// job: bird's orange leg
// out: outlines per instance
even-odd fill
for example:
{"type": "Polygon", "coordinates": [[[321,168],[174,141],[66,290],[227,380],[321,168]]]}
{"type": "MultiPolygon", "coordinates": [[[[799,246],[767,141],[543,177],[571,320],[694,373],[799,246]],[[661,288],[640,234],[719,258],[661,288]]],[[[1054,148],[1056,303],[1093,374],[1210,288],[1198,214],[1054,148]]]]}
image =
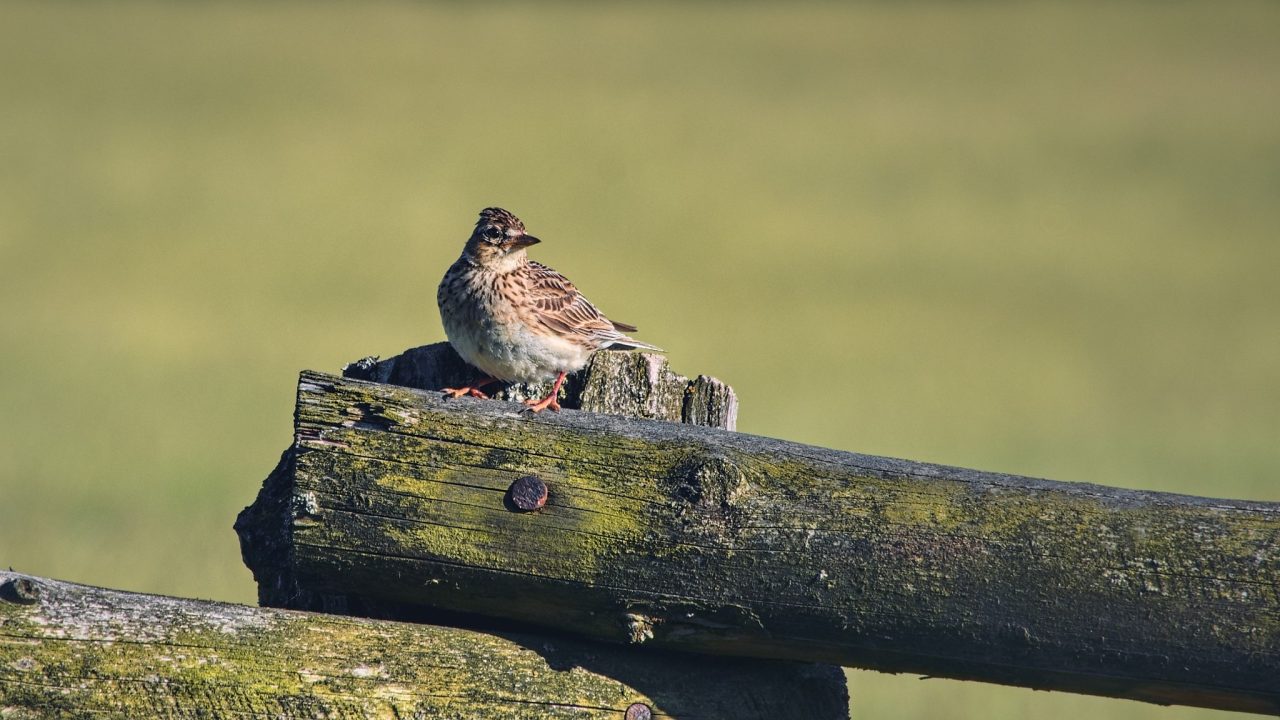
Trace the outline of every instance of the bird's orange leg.
{"type": "Polygon", "coordinates": [[[488,385],[499,381],[497,379],[487,376],[462,388],[443,388],[442,391],[446,399],[456,399],[460,397],[468,395],[482,399],[488,399],[488,396],[479,389],[488,385]]]}
{"type": "Polygon", "coordinates": [[[529,410],[536,413],[548,408],[554,411],[559,411],[561,408],[558,402],[558,393],[566,376],[566,372],[560,372],[550,393],[544,398],[537,401],[529,400],[524,403],[529,406],[529,410]]]}

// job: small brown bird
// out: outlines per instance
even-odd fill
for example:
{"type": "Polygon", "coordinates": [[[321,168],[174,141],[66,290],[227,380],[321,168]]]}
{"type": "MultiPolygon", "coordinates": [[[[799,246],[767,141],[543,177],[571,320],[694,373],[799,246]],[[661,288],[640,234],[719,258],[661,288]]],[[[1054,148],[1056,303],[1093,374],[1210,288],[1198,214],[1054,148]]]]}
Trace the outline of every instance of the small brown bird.
{"type": "Polygon", "coordinates": [[[485,208],[457,261],[447,270],[436,292],[443,325],[451,345],[466,362],[480,370],[485,376],[465,387],[444,389],[447,398],[468,395],[485,398],[481,388],[495,382],[530,382],[555,378],[554,388],[544,399],[526,402],[534,413],[547,408],[559,411],[557,396],[566,374],[583,368],[594,351],[609,348],[662,350],[624,335],[638,328],[606,319],[562,274],[527,257],[526,248],[541,241],[526,233],[522,221],[502,208],[485,208]]]}

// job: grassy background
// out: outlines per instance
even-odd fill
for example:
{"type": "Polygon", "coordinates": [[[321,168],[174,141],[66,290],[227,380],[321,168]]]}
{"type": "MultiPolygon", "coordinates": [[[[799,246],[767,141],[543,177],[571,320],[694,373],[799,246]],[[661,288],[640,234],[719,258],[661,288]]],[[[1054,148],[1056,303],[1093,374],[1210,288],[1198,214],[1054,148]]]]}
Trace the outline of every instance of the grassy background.
{"type": "MultiPolygon", "coordinates": [[[[510,207],[544,240],[535,256],[570,275],[608,314],[643,327],[640,337],[668,348],[678,371],[720,375],[742,394],[741,430],[845,449],[1071,480],[1229,497],[1280,500],[1280,83],[1280,5],[1269,3],[1059,2],[723,4],[101,3],[5,2],[0,16],[0,563],[34,573],[128,589],[243,601],[255,597],[230,526],[288,441],[295,373],[442,339],[433,290],[484,205],[510,207]]],[[[1206,718],[1216,713],[959,683],[852,672],[855,716],[870,718],[1206,718]]]]}

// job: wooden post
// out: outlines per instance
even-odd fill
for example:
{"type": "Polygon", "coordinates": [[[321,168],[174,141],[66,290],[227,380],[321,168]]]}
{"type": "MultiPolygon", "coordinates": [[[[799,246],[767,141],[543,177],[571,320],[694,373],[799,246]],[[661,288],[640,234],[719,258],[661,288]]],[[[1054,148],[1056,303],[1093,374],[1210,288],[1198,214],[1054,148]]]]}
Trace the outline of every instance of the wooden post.
{"type": "MultiPolygon", "coordinates": [[[[735,430],[738,402],[732,388],[718,379],[703,375],[691,380],[674,372],[664,356],[657,353],[597,352],[585,368],[567,378],[561,400],[562,407],[624,416],[662,420],[735,430]]],[[[433,391],[445,387],[463,386],[475,379],[477,371],[460,359],[447,342],[412,349],[386,360],[368,357],[344,367],[344,377],[433,391]]],[[[494,386],[492,396],[496,399],[516,402],[544,397],[552,385],[548,382],[494,386]]]]}
{"type": "Polygon", "coordinates": [[[294,445],[237,525],[264,604],[316,607],[350,604],[395,616],[436,608],[629,644],[732,655],[788,658],[1179,704],[1259,712],[1280,711],[1280,504],[1209,499],[1040,480],[840,452],[713,429],[569,411],[531,416],[510,403],[467,399],[447,402],[433,393],[306,372],[299,382],[294,445]],[[532,474],[550,488],[545,508],[519,513],[505,501],[511,484],[532,474]]]}
{"type": "Polygon", "coordinates": [[[0,571],[0,716],[16,720],[52,717],[294,719],[416,718],[624,720],[630,718],[770,718],[834,720],[848,718],[843,675],[835,668],[779,662],[744,661],[707,663],[685,655],[635,652],[575,641],[277,610],[106,590],[0,571]]]}

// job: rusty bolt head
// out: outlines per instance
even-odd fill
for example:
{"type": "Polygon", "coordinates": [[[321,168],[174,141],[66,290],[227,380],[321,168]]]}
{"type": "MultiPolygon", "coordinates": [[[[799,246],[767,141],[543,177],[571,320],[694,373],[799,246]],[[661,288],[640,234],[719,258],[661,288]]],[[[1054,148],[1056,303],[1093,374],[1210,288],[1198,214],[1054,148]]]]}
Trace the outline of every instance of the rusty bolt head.
{"type": "Polygon", "coordinates": [[[641,703],[634,703],[627,708],[624,716],[624,720],[652,720],[652,710],[647,704],[641,703]]]}
{"type": "Polygon", "coordinates": [[[533,511],[544,506],[548,497],[548,490],[546,484],[535,475],[527,475],[519,478],[512,484],[508,492],[508,498],[513,509],[524,512],[533,511]]]}
{"type": "Polygon", "coordinates": [[[652,711],[650,707],[643,703],[634,703],[627,708],[624,716],[624,720],[652,720],[652,711]]]}
{"type": "Polygon", "coordinates": [[[0,586],[0,599],[19,604],[34,604],[39,598],[39,587],[36,582],[28,578],[13,578],[0,586]]]}

